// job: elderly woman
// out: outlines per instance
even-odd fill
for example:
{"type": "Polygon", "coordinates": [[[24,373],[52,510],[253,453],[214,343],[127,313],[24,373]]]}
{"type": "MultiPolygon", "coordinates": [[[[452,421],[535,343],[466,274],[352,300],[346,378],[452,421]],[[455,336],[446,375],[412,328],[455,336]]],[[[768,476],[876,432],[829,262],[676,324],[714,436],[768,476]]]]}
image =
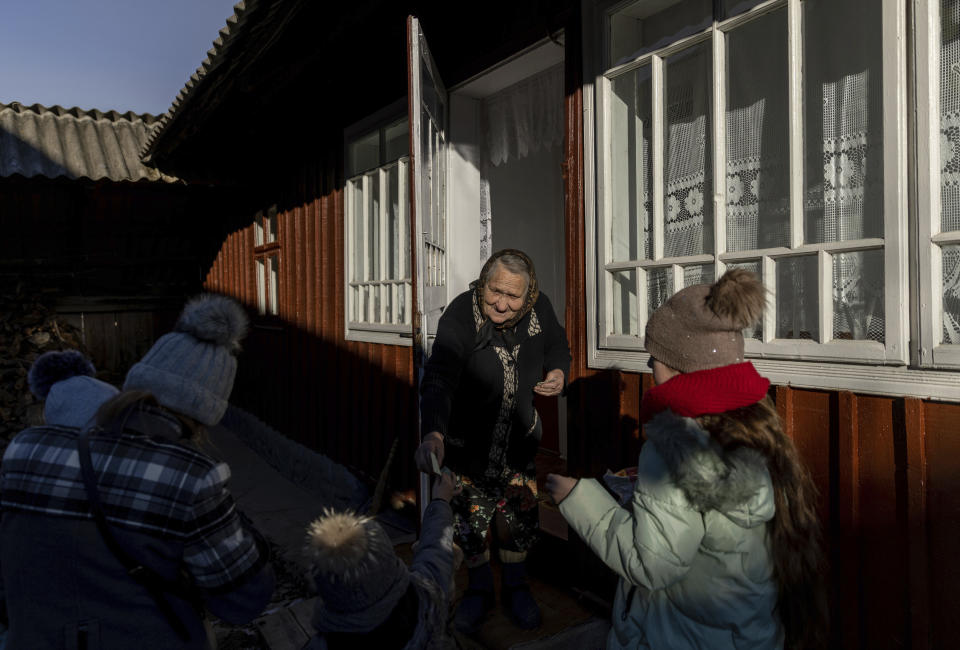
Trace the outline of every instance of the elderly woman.
{"type": "Polygon", "coordinates": [[[537,494],[534,460],[543,428],[534,405],[534,395],[555,396],[562,392],[571,357],[564,330],[557,320],[548,298],[539,292],[533,262],[522,252],[509,249],[496,252],[484,265],[479,280],[450,303],[441,318],[432,354],[426,365],[421,391],[422,442],[415,455],[420,470],[431,472],[431,454],[454,471],[463,490],[453,501],[455,542],[463,549],[469,573],[469,587],[457,610],[455,624],[461,632],[472,633],[494,603],[493,582],[487,538],[492,525],[497,537],[502,568],[502,602],[516,625],[526,629],[539,626],[541,615],[526,583],[525,553],[535,540],[538,525],[537,494]]]}

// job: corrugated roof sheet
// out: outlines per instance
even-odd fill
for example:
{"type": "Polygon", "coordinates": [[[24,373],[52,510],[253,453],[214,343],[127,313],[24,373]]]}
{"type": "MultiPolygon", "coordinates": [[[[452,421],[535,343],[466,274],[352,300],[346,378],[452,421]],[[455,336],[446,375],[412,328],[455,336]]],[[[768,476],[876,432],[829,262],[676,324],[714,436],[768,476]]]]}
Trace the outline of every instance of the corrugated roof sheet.
{"type": "Polygon", "coordinates": [[[9,104],[0,103],[0,177],[19,175],[26,177],[109,179],[115,181],[158,181],[173,182],[179,180],[143,163],[139,152],[160,124],[154,115],[93,110],[87,111],[78,108],[46,107],[36,104],[29,107],[13,101],[9,104]]]}

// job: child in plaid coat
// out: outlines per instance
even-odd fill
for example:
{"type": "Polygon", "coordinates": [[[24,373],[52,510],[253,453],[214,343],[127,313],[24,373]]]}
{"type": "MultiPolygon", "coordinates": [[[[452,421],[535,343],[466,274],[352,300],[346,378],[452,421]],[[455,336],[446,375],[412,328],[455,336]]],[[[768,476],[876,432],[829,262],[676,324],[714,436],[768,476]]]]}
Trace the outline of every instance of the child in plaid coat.
{"type": "Polygon", "coordinates": [[[173,332],[162,337],[127,376],[122,394],[82,372],[77,359],[39,359],[31,371],[31,388],[46,399],[44,425],[27,429],[11,440],[0,466],[0,595],[9,618],[8,646],[15,648],[197,648],[210,648],[202,608],[231,623],[245,623],[260,613],[273,593],[274,577],[264,545],[242,521],[226,488],[230,468],[199,451],[193,443],[203,424],[213,426],[223,417],[235,374],[234,351],[246,328],[246,315],[238,304],[221,296],[203,296],[187,305],[173,332]],[[186,585],[184,592],[161,594],[171,615],[162,613],[160,603],[110,549],[94,521],[78,458],[78,439],[83,435],[88,442],[101,508],[114,538],[129,555],[169,583],[186,585]]]}

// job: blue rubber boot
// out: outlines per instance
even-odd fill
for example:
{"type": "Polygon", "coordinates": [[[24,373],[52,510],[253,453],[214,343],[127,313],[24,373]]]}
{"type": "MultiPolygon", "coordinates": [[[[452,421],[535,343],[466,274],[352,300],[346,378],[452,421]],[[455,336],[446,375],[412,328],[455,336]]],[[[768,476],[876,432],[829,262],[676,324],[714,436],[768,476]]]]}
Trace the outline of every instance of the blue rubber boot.
{"type": "Polygon", "coordinates": [[[525,562],[502,562],[502,579],[501,602],[514,624],[521,629],[532,629],[541,626],[541,614],[538,606],[531,593],[527,580],[525,562]]]}
{"type": "Polygon", "coordinates": [[[455,613],[454,625],[458,631],[465,635],[471,635],[476,632],[484,618],[493,608],[495,600],[494,593],[493,573],[489,562],[485,562],[477,567],[468,567],[468,586],[455,613]]]}

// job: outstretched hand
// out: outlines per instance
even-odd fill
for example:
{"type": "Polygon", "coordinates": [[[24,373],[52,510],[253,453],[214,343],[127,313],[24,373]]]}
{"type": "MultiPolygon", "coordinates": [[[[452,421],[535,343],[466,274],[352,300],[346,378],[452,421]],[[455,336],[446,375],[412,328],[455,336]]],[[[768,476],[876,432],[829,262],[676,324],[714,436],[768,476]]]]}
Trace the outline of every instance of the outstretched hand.
{"type": "Polygon", "coordinates": [[[448,469],[444,469],[440,476],[436,477],[433,482],[432,491],[432,499],[442,499],[445,501],[450,502],[452,498],[462,492],[462,487],[457,487],[453,472],[448,469]]]}
{"type": "Polygon", "coordinates": [[[433,474],[433,464],[430,457],[431,453],[435,455],[439,466],[443,466],[444,454],[444,446],[442,434],[438,432],[430,432],[423,438],[421,443],[415,453],[415,463],[418,470],[429,474],[433,474]]]}
{"type": "Polygon", "coordinates": [[[564,383],[564,372],[559,369],[555,369],[548,372],[544,380],[536,384],[533,389],[535,393],[544,396],[555,396],[560,394],[563,389],[564,383]]]}

